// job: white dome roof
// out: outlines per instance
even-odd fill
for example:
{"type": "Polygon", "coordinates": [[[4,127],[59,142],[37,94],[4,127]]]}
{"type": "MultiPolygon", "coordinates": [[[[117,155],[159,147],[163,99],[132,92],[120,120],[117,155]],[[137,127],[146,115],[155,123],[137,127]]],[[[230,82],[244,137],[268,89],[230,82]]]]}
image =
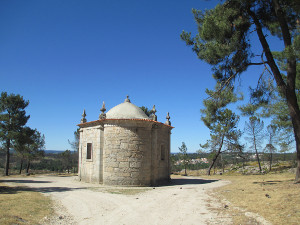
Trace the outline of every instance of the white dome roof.
{"type": "Polygon", "coordinates": [[[127,98],[124,103],[122,103],[116,106],[109,110],[106,114],[106,119],[149,119],[149,118],[144,112],[144,111],[137,106],[131,103],[130,102],[130,101],[127,96],[127,98]]]}

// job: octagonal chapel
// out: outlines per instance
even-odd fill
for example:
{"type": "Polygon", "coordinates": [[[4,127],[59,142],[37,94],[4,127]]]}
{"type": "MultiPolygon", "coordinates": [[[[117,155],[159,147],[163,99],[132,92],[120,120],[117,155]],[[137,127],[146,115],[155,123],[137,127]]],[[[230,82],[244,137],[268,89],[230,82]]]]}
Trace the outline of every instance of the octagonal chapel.
{"type": "Polygon", "coordinates": [[[131,103],[127,95],[127,97],[124,102],[112,108],[106,114],[105,103],[101,109],[101,113],[98,120],[87,122],[85,118],[86,117],[85,110],[79,125],[80,129],[79,154],[79,165],[78,176],[81,181],[100,183],[107,185],[146,186],[151,186],[170,179],[170,140],[172,127],[170,121],[169,112],[166,117],[167,121],[163,123],[157,121],[156,111],[154,106],[149,117],[145,114],[143,110],[131,103]]]}

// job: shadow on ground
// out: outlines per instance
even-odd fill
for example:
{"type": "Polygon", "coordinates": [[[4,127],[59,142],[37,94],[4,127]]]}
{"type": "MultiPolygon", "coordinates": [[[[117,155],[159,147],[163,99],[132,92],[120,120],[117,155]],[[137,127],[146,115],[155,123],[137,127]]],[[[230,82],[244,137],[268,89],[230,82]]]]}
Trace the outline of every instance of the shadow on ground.
{"type": "Polygon", "coordinates": [[[211,183],[219,181],[220,180],[208,180],[200,179],[190,178],[192,179],[186,178],[174,178],[167,182],[162,183],[158,186],[170,186],[183,185],[200,184],[198,185],[204,184],[211,183]]]}
{"type": "Polygon", "coordinates": [[[20,192],[26,191],[35,192],[47,193],[56,192],[61,192],[72,191],[82,189],[87,189],[85,188],[77,188],[59,187],[36,187],[18,186],[0,186],[0,195],[3,194],[16,194],[20,192]]]}
{"type": "Polygon", "coordinates": [[[4,180],[0,180],[0,183],[53,183],[50,181],[45,181],[29,180],[26,179],[22,180],[10,180],[6,179],[4,180]]]}
{"type": "Polygon", "coordinates": [[[256,182],[252,182],[255,184],[268,185],[272,185],[281,183],[284,181],[275,180],[277,181],[270,181],[256,182]]]}

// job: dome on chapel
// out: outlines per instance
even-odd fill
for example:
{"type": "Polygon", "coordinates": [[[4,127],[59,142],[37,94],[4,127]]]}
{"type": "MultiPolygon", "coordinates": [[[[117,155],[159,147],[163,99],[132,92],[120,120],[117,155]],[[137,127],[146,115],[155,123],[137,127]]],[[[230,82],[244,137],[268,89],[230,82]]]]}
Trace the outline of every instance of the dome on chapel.
{"type": "Polygon", "coordinates": [[[109,110],[106,114],[106,119],[149,119],[149,118],[144,112],[144,111],[137,106],[131,103],[127,95],[127,99],[126,97],[125,102],[118,105],[109,110]]]}

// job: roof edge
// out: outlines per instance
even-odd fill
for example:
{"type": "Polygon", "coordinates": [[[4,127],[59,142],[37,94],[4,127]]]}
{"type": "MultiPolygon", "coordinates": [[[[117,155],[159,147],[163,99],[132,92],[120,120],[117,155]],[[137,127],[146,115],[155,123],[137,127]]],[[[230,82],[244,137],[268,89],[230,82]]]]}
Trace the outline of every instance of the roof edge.
{"type": "Polygon", "coordinates": [[[155,123],[163,125],[172,129],[175,128],[175,127],[165,124],[161,122],[156,121],[148,119],[103,119],[101,120],[97,120],[84,123],[77,124],[77,127],[78,125],[81,129],[81,127],[85,127],[85,125],[95,124],[96,125],[102,122],[107,121],[127,121],[125,120],[130,121],[146,121],[155,123]]]}

